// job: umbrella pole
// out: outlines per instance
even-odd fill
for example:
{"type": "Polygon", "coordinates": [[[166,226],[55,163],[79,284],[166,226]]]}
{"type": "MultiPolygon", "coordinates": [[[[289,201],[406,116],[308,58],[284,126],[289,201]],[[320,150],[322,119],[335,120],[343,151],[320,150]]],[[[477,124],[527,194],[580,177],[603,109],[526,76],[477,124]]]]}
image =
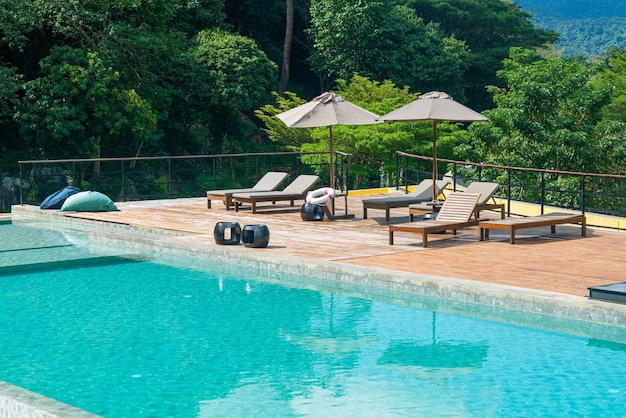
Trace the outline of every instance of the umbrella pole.
{"type": "MultiPolygon", "coordinates": [[[[333,143],[332,124],[329,128],[329,132],[330,166],[329,173],[330,171],[330,184],[332,189],[336,189],[335,184],[335,171],[334,160],[333,143]]],[[[332,219],[349,219],[354,218],[354,214],[348,214],[348,199],[347,192],[344,196],[345,215],[336,215],[335,210],[335,198],[330,200],[332,219]]],[[[342,184],[341,191],[346,192],[342,184]]]]}
{"type": "Polygon", "coordinates": [[[432,173],[433,177],[432,192],[432,198],[433,202],[437,202],[437,189],[436,185],[437,177],[437,160],[436,141],[437,137],[436,126],[436,120],[432,120],[433,132],[433,164],[432,173]]]}
{"type": "MultiPolygon", "coordinates": [[[[333,154],[333,141],[332,124],[329,127],[329,159],[330,165],[329,169],[330,181],[330,188],[335,189],[334,169],[333,154]]],[[[331,199],[331,212],[334,217],[335,214],[335,208],[334,199],[331,199]]]]}
{"type": "Polygon", "coordinates": [[[335,182],[334,181],[334,174],[333,153],[333,139],[332,126],[329,126],[329,150],[330,156],[329,154],[330,164],[329,170],[330,174],[330,187],[334,189],[335,182]]]}

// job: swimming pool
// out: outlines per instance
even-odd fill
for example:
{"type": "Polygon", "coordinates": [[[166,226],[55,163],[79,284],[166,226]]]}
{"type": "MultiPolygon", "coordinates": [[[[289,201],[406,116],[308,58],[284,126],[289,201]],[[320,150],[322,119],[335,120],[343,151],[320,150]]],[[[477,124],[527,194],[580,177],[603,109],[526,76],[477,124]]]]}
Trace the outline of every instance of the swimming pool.
{"type": "MultiPolygon", "coordinates": [[[[337,287],[308,277],[293,278],[270,272],[242,269],[236,275],[230,265],[200,270],[96,253],[83,235],[45,231],[48,238],[32,241],[49,252],[83,256],[93,262],[76,261],[39,263],[35,270],[27,263],[0,266],[0,340],[0,379],[107,417],[288,416],[614,416],[623,404],[626,381],[621,366],[626,364],[626,345],[589,337],[585,338],[481,319],[479,306],[402,294],[386,295],[337,287]],[[436,306],[437,310],[418,308],[436,306]]],[[[21,251],[14,246],[0,256],[21,251]]],[[[524,324],[521,316],[510,322],[524,324]]]]}

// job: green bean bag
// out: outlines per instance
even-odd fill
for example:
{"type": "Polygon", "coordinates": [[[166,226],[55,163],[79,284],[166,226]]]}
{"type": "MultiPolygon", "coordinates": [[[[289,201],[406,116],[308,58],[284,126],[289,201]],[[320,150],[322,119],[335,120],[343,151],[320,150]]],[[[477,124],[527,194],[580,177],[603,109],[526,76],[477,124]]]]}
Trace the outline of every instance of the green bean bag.
{"type": "Polygon", "coordinates": [[[118,209],[110,198],[103,194],[95,191],[85,191],[74,194],[68,197],[63,204],[60,211],[93,212],[117,211],[118,209]]]}

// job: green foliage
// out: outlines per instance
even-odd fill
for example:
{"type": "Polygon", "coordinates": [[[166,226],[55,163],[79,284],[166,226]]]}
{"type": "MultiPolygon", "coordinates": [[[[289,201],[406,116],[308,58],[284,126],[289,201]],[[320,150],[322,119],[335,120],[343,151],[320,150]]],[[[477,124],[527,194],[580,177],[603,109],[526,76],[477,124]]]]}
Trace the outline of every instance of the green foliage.
{"type": "Polygon", "coordinates": [[[206,110],[213,115],[208,129],[223,133],[216,144],[220,151],[236,152],[236,142],[242,138],[254,136],[256,132],[250,133],[250,126],[241,120],[241,113],[253,112],[253,109],[269,101],[271,88],[275,86],[278,69],[257,46],[253,40],[219,30],[201,31],[195,39],[191,52],[199,67],[200,84],[196,84],[197,89],[194,93],[200,100],[205,99],[206,110]]]}
{"type": "Polygon", "coordinates": [[[594,83],[599,87],[607,88],[612,90],[614,94],[611,103],[604,110],[604,114],[606,118],[617,121],[626,122],[626,51],[614,49],[607,55],[606,59],[598,63],[596,69],[596,75],[594,83]]]}
{"type": "Polygon", "coordinates": [[[200,31],[195,40],[195,47],[193,51],[198,63],[206,67],[209,80],[204,80],[205,88],[211,90],[218,95],[221,104],[240,109],[253,109],[269,99],[268,91],[276,84],[277,67],[256,45],[252,40],[220,30],[200,31]]]}
{"type": "Polygon", "coordinates": [[[274,92],[273,94],[277,106],[270,104],[265,105],[259,109],[255,110],[255,114],[264,125],[263,130],[271,140],[283,144],[288,150],[295,151],[300,150],[301,146],[306,143],[311,142],[311,129],[293,129],[289,128],[279,119],[274,116],[305,103],[305,100],[300,98],[293,92],[285,92],[283,98],[274,92]]]}
{"type": "Polygon", "coordinates": [[[548,28],[555,31],[560,34],[560,40],[556,44],[556,48],[563,53],[564,56],[583,56],[591,58],[604,54],[613,47],[626,48],[626,17],[612,17],[610,18],[586,19],[565,20],[559,19],[548,19],[536,20],[538,26],[548,28]]]}
{"type": "Polygon", "coordinates": [[[603,165],[596,155],[601,155],[602,146],[595,129],[602,116],[601,110],[611,99],[609,88],[598,87],[591,82],[592,71],[584,62],[561,58],[544,60],[539,58],[533,51],[513,48],[509,59],[505,60],[503,69],[497,74],[506,81],[507,88],[491,88],[498,108],[485,112],[491,122],[471,131],[482,143],[480,152],[487,162],[522,167],[541,168],[557,170],[597,172],[603,165]]]}
{"type": "Polygon", "coordinates": [[[313,70],[328,74],[332,78],[348,78],[355,72],[380,81],[388,79],[399,85],[407,85],[424,91],[445,89],[454,94],[462,95],[461,77],[467,65],[467,54],[464,43],[452,37],[446,37],[434,23],[426,25],[411,9],[403,6],[390,6],[384,2],[368,0],[350,1],[316,0],[311,3],[311,28],[310,32],[315,40],[315,50],[311,56],[313,70]]]}
{"type": "Polygon", "coordinates": [[[426,22],[437,22],[444,33],[465,43],[469,51],[465,71],[462,75],[463,94],[459,94],[445,86],[442,89],[470,107],[480,111],[492,107],[491,97],[485,89],[487,85],[502,85],[495,73],[502,68],[502,60],[506,58],[511,47],[537,48],[556,41],[557,34],[533,27],[528,13],[524,12],[513,2],[497,0],[409,0],[405,2],[426,22]]]}
{"type": "Polygon", "coordinates": [[[560,37],[555,46],[566,56],[583,56],[591,58],[604,54],[613,47],[626,48],[626,2],[619,0],[554,0],[549,1],[539,0],[516,0],[519,5],[533,15],[532,20],[537,27],[549,29],[559,33],[560,37]]]}
{"type": "Polygon", "coordinates": [[[156,119],[148,104],[133,90],[125,90],[121,84],[119,73],[110,67],[106,67],[98,54],[67,47],[55,47],[46,59],[42,60],[42,77],[25,83],[25,97],[16,116],[22,127],[22,136],[35,147],[45,149],[49,158],[96,157],[102,155],[119,155],[121,150],[136,150],[142,142],[152,140],[155,135],[156,119]]]}
{"type": "Polygon", "coordinates": [[[223,26],[225,16],[223,10],[224,4],[224,0],[185,0],[179,1],[176,10],[176,15],[173,22],[174,29],[180,31],[190,38],[199,32],[211,28],[218,28],[223,26]]]}
{"type": "Polygon", "coordinates": [[[612,101],[603,110],[603,118],[596,126],[596,132],[601,150],[601,154],[607,157],[602,159],[605,163],[601,172],[626,174],[626,51],[614,50],[607,57],[605,61],[599,63],[593,83],[598,89],[605,89],[613,92],[612,101]]]}
{"type": "Polygon", "coordinates": [[[38,17],[33,6],[33,2],[29,0],[0,0],[0,50],[5,47],[22,51],[25,45],[28,41],[28,34],[37,27],[38,21],[38,17]]]}

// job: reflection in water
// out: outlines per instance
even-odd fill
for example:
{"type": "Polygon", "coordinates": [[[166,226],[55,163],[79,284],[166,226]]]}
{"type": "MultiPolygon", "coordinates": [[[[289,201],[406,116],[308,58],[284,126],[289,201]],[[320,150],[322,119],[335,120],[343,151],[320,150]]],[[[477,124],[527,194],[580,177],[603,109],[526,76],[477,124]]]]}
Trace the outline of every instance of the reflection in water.
{"type": "Polygon", "coordinates": [[[619,351],[626,352],[626,344],[594,339],[589,339],[588,344],[589,346],[609,349],[615,351],[619,351]]]}
{"type": "Polygon", "coordinates": [[[464,342],[448,340],[442,341],[437,339],[437,331],[436,312],[432,312],[431,342],[427,344],[419,341],[393,340],[389,343],[388,347],[378,361],[379,365],[384,365],[393,370],[406,373],[420,379],[444,381],[454,376],[471,373],[473,369],[481,368],[486,359],[489,345],[486,341],[474,342],[464,342]]]}
{"type": "Polygon", "coordinates": [[[407,342],[399,341],[397,342],[392,342],[378,362],[380,364],[393,364],[401,366],[420,366],[424,368],[434,368],[438,369],[447,368],[480,368],[485,360],[488,349],[486,343],[470,343],[438,342],[427,345],[417,345],[412,342],[407,342]]]}

